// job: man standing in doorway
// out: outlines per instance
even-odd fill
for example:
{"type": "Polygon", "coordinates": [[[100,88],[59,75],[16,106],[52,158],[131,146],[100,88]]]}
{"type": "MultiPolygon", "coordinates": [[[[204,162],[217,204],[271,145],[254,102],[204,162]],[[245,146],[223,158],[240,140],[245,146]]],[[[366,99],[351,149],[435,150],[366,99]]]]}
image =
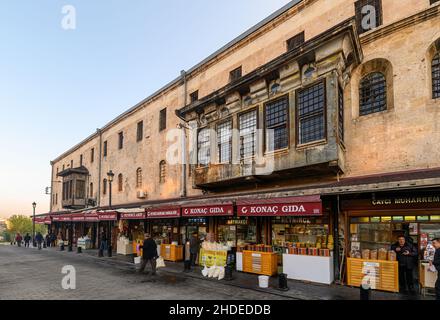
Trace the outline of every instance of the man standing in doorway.
{"type": "Polygon", "coordinates": [[[197,255],[198,255],[200,248],[200,241],[197,233],[193,233],[191,238],[190,241],[190,254],[191,266],[193,266],[193,268],[196,264],[197,255]]]}
{"type": "Polygon", "coordinates": [[[157,245],[153,238],[151,238],[150,234],[146,233],[145,232],[143,245],[139,247],[139,248],[143,250],[142,258],[142,262],[140,268],[138,272],[141,273],[145,270],[145,268],[148,262],[150,262],[152,269],[152,276],[156,275],[156,259],[158,258],[157,251],[157,245]]]}
{"type": "Polygon", "coordinates": [[[434,265],[437,271],[437,281],[435,286],[436,294],[436,300],[440,300],[440,238],[437,238],[433,240],[433,246],[434,246],[436,250],[434,258],[434,260],[429,264],[434,265]]]}
{"type": "Polygon", "coordinates": [[[417,256],[417,250],[412,244],[408,242],[404,236],[400,236],[397,243],[392,246],[392,250],[396,251],[399,267],[399,280],[400,286],[403,291],[409,290],[411,294],[415,294],[414,285],[414,279],[413,274],[415,266],[415,260],[417,256]]]}

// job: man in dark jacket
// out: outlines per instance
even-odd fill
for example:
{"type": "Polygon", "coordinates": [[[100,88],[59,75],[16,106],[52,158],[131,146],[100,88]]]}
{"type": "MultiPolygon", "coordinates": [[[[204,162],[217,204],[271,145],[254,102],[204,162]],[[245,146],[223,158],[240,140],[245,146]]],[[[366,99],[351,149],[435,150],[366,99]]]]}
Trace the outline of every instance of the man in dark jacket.
{"type": "Polygon", "coordinates": [[[436,250],[433,262],[431,262],[431,264],[432,266],[433,264],[437,271],[437,281],[435,286],[436,294],[436,300],[440,300],[440,238],[437,238],[433,240],[433,246],[434,246],[436,250]]]}
{"type": "Polygon", "coordinates": [[[29,234],[28,232],[24,238],[25,243],[25,247],[29,247],[31,239],[30,235],[29,234]]]}
{"type": "Polygon", "coordinates": [[[35,238],[36,241],[38,245],[38,249],[41,250],[42,248],[42,243],[44,240],[44,239],[41,233],[39,232],[38,232],[35,238]]]}
{"type": "Polygon", "coordinates": [[[152,269],[152,275],[156,275],[156,259],[158,258],[157,251],[157,245],[155,241],[151,238],[150,234],[146,233],[144,239],[143,245],[138,247],[143,250],[141,266],[138,272],[140,273],[144,272],[146,266],[148,262],[150,262],[152,269]]]}
{"type": "Polygon", "coordinates": [[[408,290],[412,293],[415,293],[414,286],[414,279],[413,275],[417,253],[417,249],[409,242],[408,242],[404,236],[400,236],[397,243],[393,245],[391,249],[396,252],[399,266],[399,281],[401,290],[405,291],[408,290]]]}
{"type": "Polygon", "coordinates": [[[190,254],[191,266],[195,266],[196,262],[196,259],[200,249],[200,241],[197,233],[193,233],[191,238],[190,241],[190,254]]]}

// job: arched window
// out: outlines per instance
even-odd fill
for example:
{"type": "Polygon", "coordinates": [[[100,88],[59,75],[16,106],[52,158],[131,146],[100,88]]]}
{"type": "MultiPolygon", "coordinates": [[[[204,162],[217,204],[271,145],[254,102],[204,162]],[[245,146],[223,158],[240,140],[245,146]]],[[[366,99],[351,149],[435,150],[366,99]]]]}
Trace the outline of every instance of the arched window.
{"type": "Polygon", "coordinates": [[[387,110],[387,85],[385,75],[379,72],[372,72],[367,75],[361,79],[360,84],[359,93],[360,111],[360,115],[362,116],[387,110]]]}
{"type": "Polygon", "coordinates": [[[433,57],[432,62],[432,90],[433,98],[435,99],[440,98],[440,53],[438,53],[433,57]]]}
{"type": "Polygon", "coordinates": [[[103,195],[106,195],[107,193],[107,179],[104,179],[103,182],[103,195]]]}
{"type": "Polygon", "coordinates": [[[94,187],[93,183],[90,183],[90,198],[93,198],[94,194],[94,187]]]}
{"type": "Polygon", "coordinates": [[[142,189],[142,179],[143,181],[142,173],[142,169],[140,168],[138,168],[136,172],[136,188],[140,189],[141,187],[142,189]]]}
{"type": "Polygon", "coordinates": [[[160,174],[159,178],[159,182],[161,183],[165,183],[166,179],[166,163],[164,160],[160,162],[159,167],[159,174],[160,174]]]}
{"type": "Polygon", "coordinates": [[[118,191],[121,192],[123,191],[123,176],[124,175],[120,174],[118,176],[118,191]]]}

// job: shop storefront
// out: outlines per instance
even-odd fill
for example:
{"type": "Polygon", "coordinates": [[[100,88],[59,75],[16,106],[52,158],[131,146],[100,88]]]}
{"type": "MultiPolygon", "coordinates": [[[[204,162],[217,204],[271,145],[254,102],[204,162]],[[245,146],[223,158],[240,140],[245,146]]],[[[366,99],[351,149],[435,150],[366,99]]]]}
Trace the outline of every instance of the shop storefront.
{"type": "Polygon", "coordinates": [[[120,213],[119,228],[120,233],[117,244],[117,254],[128,255],[136,253],[137,248],[137,244],[139,244],[144,240],[145,228],[146,213],[145,209],[123,209],[117,211],[120,213]]]}
{"type": "Polygon", "coordinates": [[[117,223],[118,219],[118,213],[115,211],[98,211],[99,227],[99,236],[101,239],[102,232],[105,232],[108,240],[112,247],[112,251],[116,251],[117,247],[117,242],[119,230],[117,223]]]}
{"type": "MultiPolygon", "coordinates": [[[[347,262],[346,283],[351,286],[359,286],[368,268],[374,276],[372,279],[375,289],[394,292],[398,292],[400,288],[399,283],[399,273],[396,253],[391,250],[391,245],[398,241],[398,237],[403,236],[418,249],[418,256],[414,261],[418,266],[414,272],[414,279],[423,280],[421,274],[432,257],[433,251],[431,244],[433,238],[440,236],[440,192],[436,191],[419,192],[421,191],[396,194],[366,195],[357,199],[343,201],[342,206],[345,217],[345,229],[348,235],[346,239],[347,262]]],[[[425,283],[420,283],[423,288],[425,283]]]]}
{"type": "Polygon", "coordinates": [[[278,273],[278,266],[282,265],[283,271],[289,279],[302,280],[328,284],[332,284],[334,276],[333,267],[333,255],[334,241],[331,232],[329,213],[324,213],[320,196],[304,196],[302,197],[295,197],[241,200],[237,202],[237,215],[242,218],[260,218],[263,223],[260,229],[262,244],[258,245],[249,245],[239,248],[237,255],[237,269],[252,273],[272,275],[278,273]]]}

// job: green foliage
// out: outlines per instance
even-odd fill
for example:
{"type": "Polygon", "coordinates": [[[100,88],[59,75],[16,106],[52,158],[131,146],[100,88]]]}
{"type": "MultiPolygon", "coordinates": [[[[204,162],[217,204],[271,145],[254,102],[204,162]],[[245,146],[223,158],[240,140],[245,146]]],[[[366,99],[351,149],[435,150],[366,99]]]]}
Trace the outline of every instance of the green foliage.
{"type": "MultiPolygon", "coordinates": [[[[10,236],[11,238],[15,238],[15,234],[20,233],[23,237],[27,233],[29,233],[32,237],[32,229],[33,223],[31,218],[26,216],[20,215],[14,215],[8,219],[8,224],[7,222],[8,227],[7,232],[10,236]]],[[[44,225],[35,224],[35,231],[36,233],[41,232],[44,236],[47,232],[47,227],[44,225]]]]}

